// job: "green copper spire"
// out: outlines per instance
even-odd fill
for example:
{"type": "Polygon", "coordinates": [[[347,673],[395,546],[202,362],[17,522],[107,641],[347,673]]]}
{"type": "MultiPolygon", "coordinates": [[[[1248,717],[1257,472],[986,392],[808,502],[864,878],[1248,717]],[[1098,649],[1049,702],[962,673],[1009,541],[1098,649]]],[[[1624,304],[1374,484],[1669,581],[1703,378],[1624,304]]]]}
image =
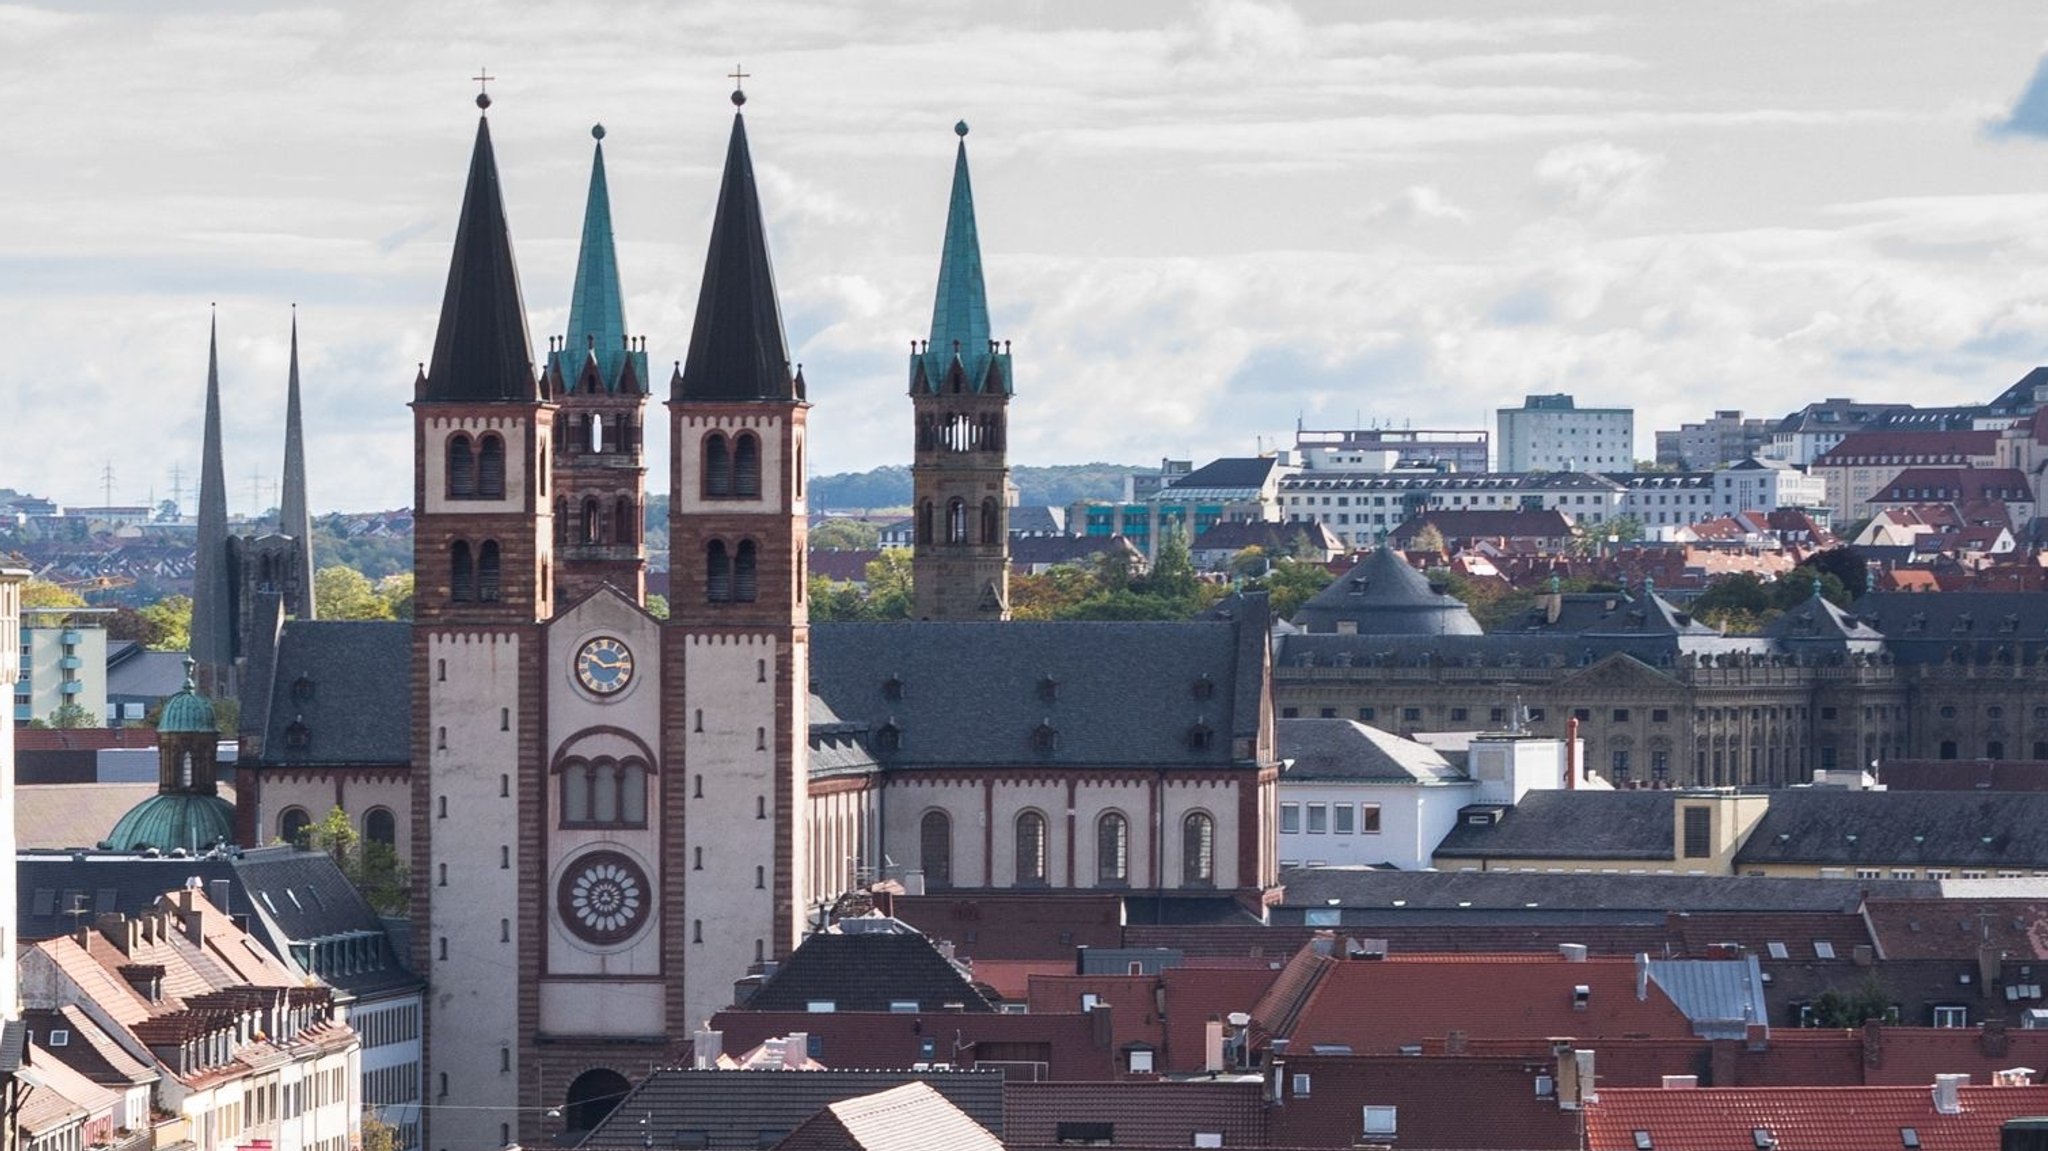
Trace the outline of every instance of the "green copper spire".
{"type": "Polygon", "coordinates": [[[985,283],[965,143],[968,126],[963,120],[954,129],[959,139],[929,342],[916,358],[914,385],[933,392],[944,390],[957,353],[963,377],[962,390],[1011,392],[1007,355],[996,356],[992,347],[985,283]],[[990,372],[992,359],[998,371],[990,372]]]}
{"type": "MultiPolygon", "coordinates": [[[[573,387],[589,355],[594,351],[603,387],[610,392],[621,388],[623,367],[629,356],[620,277],[616,254],[603,150],[604,128],[598,124],[591,129],[595,144],[582,237],[566,333],[556,360],[565,387],[573,387]]],[[[648,390],[644,354],[635,368],[636,391],[648,390]]]]}

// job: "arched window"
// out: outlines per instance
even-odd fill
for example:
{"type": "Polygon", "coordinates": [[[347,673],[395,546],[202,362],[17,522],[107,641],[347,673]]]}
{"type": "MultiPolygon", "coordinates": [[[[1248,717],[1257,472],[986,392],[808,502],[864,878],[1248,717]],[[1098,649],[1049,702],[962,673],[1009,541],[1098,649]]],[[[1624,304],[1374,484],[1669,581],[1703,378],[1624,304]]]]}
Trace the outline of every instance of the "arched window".
{"type": "Polygon", "coordinates": [[[990,496],[982,501],[981,511],[980,542],[984,545],[995,545],[1000,543],[1000,517],[997,501],[990,496]]]}
{"type": "Polygon", "coordinates": [[[732,563],[726,544],[721,540],[712,540],[706,546],[705,590],[707,602],[729,602],[732,597],[732,563]]]}
{"type": "Polygon", "coordinates": [[[565,1132],[578,1133],[591,1131],[608,1116],[631,1089],[631,1083],[616,1071],[600,1068],[584,1072],[571,1083],[564,1097],[564,1105],[561,1111],[565,1132]]]}
{"type": "Polygon", "coordinates": [[[758,498],[761,493],[761,451],[759,438],[752,433],[742,432],[734,438],[734,495],[744,498],[758,498]]]}
{"type": "Polygon", "coordinates": [[[1044,816],[1036,811],[1025,811],[1015,819],[1015,845],[1016,883],[1020,885],[1045,884],[1048,880],[1047,868],[1048,850],[1047,824],[1044,816]]]}
{"type": "Polygon", "coordinates": [[[732,495],[732,461],[727,439],[722,433],[714,432],[706,437],[703,444],[703,471],[702,493],[705,498],[724,498],[732,495]]]}
{"type": "Polygon", "coordinates": [[[506,469],[505,446],[503,439],[495,434],[485,434],[479,441],[478,457],[477,496],[486,499],[503,499],[505,495],[505,475],[506,469]]]}
{"type": "Polygon", "coordinates": [[[476,462],[472,442],[467,435],[459,433],[450,437],[447,443],[447,497],[453,499],[474,499],[477,493],[476,476],[476,462]]]}
{"type": "Polygon", "coordinates": [[[363,820],[364,838],[369,842],[391,847],[395,847],[395,816],[389,808],[375,807],[366,813],[363,820]]]}
{"type": "Polygon", "coordinates": [[[916,533],[916,542],[920,544],[930,544],[934,542],[934,505],[928,500],[920,504],[918,511],[916,533]]]}
{"type": "Polygon", "coordinates": [[[1199,811],[1188,814],[1183,820],[1182,853],[1182,881],[1184,885],[1209,885],[1214,883],[1214,820],[1207,814],[1199,811]]]}
{"type": "Polygon", "coordinates": [[[554,506],[554,542],[557,547],[565,547],[568,541],[569,523],[568,518],[569,514],[566,498],[557,497],[554,506]]]}
{"type": "Polygon", "coordinates": [[[614,510],[613,539],[615,544],[628,545],[634,543],[637,537],[637,524],[632,503],[626,496],[619,496],[615,502],[614,510]]]}
{"type": "Polygon", "coordinates": [[[599,509],[599,503],[595,497],[586,497],[582,503],[579,533],[579,542],[588,545],[595,545],[602,542],[602,519],[599,509]]]}
{"type": "Polygon", "coordinates": [[[964,500],[956,497],[950,500],[947,506],[946,542],[950,544],[960,544],[968,541],[968,533],[966,506],[964,500]]]}
{"type": "Polygon", "coordinates": [[[451,545],[450,573],[450,589],[452,601],[467,602],[473,599],[475,578],[474,563],[470,546],[467,542],[458,540],[451,545]]]}
{"type": "Polygon", "coordinates": [[[478,562],[477,599],[482,602],[497,602],[501,597],[501,553],[498,541],[488,540],[481,545],[478,562]]]}
{"type": "Polygon", "coordinates": [[[561,769],[561,824],[566,827],[646,827],[648,766],[641,758],[631,757],[621,760],[602,756],[589,760],[575,758],[565,761],[561,769]]]}
{"type": "Polygon", "coordinates": [[[1098,882],[1108,884],[1122,884],[1128,882],[1128,822],[1122,814],[1109,811],[1100,817],[1097,824],[1097,866],[1098,882]]]}
{"type": "Polygon", "coordinates": [[[755,602],[757,595],[758,569],[757,546],[754,540],[744,540],[739,543],[734,566],[733,599],[738,602],[755,602]]]}
{"type": "Polygon", "coordinates": [[[292,806],[280,813],[278,825],[279,839],[286,843],[296,845],[302,845],[312,821],[307,811],[300,807],[292,806]]]}
{"type": "Polygon", "coordinates": [[[944,811],[930,810],[923,816],[920,825],[920,863],[925,875],[927,889],[946,889],[952,886],[951,856],[952,846],[950,819],[944,811]]]}

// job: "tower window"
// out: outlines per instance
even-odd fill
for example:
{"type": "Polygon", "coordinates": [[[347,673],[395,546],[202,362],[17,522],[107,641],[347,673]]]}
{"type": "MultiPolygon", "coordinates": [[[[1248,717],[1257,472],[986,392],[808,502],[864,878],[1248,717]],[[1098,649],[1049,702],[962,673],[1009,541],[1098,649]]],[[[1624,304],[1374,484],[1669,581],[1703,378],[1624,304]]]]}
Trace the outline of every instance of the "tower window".
{"type": "Polygon", "coordinates": [[[1047,882],[1047,824],[1044,816],[1036,811],[1025,811],[1018,816],[1015,825],[1016,883],[1021,884],[1042,884],[1047,882]]]}
{"type": "Polygon", "coordinates": [[[992,497],[982,500],[981,515],[981,544],[986,545],[995,545],[1001,543],[1000,515],[997,501],[992,497]]]}
{"type": "Polygon", "coordinates": [[[498,602],[501,597],[501,556],[499,544],[494,540],[486,540],[481,546],[477,571],[477,599],[482,602],[498,602]]]}
{"type": "Polygon", "coordinates": [[[934,505],[928,500],[920,504],[917,517],[916,540],[918,544],[930,544],[934,542],[934,505]]]}
{"type": "Polygon", "coordinates": [[[553,542],[558,548],[567,546],[569,541],[569,531],[568,508],[566,498],[558,497],[554,502],[553,525],[553,542]]]}
{"type": "Polygon", "coordinates": [[[726,437],[722,433],[713,432],[703,441],[703,466],[702,495],[706,498],[725,498],[733,495],[733,471],[731,453],[726,437]]]}
{"type": "Polygon", "coordinates": [[[616,760],[610,757],[599,757],[593,760],[574,758],[565,762],[561,770],[562,826],[591,827],[595,826],[646,827],[646,796],[649,771],[645,762],[638,757],[616,760]]]}
{"type": "Polygon", "coordinates": [[[478,443],[477,494],[482,499],[503,499],[505,495],[505,476],[506,462],[504,441],[499,435],[485,434],[478,443]]]}
{"type": "Polygon", "coordinates": [[[579,535],[580,542],[586,545],[597,545],[602,543],[602,530],[603,520],[599,508],[599,503],[595,497],[588,497],[582,502],[579,535]]]}
{"type": "Polygon", "coordinates": [[[457,540],[451,546],[450,571],[450,589],[452,601],[467,602],[474,598],[474,562],[470,545],[465,541],[457,540]]]}
{"type": "Polygon", "coordinates": [[[638,534],[638,526],[632,503],[627,497],[621,496],[616,500],[614,512],[613,541],[619,544],[630,544],[636,541],[638,534]]]}
{"type": "Polygon", "coordinates": [[[705,576],[706,598],[709,603],[728,602],[733,598],[733,575],[731,557],[723,540],[712,540],[706,546],[706,569],[705,576]]]}
{"type": "Polygon", "coordinates": [[[1206,885],[1214,882],[1214,821],[1207,813],[1193,811],[1183,821],[1182,879],[1185,885],[1206,885]]]}
{"type": "Polygon", "coordinates": [[[969,538],[968,531],[966,506],[964,500],[956,497],[948,501],[947,510],[946,543],[951,544],[965,544],[969,538]]]}
{"type": "Polygon", "coordinates": [[[754,602],[757,597],[758,575],[757,544],[752,540],[744,540],[739,543],[733,570],[733,599],[738,602],[754,602]]]}
{"type": "Polygon", "coordinates": [[[761,493],[761,452],[759,439],[751,433],[744,432],[735,437],[733,456],[733,483],[734,495],[743,498],[758,498],[761,493]]]}
{"type": "Polygon", "coordinates": [[[447,441],[447,466],[446,493],[449,499],[475,499],[477,492],[477,473],[475,453],[470,437],[463,434],[456,434],[447,441]]]}

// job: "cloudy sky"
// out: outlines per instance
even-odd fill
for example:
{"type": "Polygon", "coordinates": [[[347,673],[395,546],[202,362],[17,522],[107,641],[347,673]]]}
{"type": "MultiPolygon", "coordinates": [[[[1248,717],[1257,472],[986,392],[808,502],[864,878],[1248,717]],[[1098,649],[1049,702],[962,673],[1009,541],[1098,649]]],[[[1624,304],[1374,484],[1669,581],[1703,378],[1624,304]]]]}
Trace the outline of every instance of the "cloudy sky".
{"type": "Polygon", "coordinates": [[[726,132],[734,63],[750,72],[748,118],[792,345],[811,386],[816,470],[854,470],[908,459],[904,351],[927,327],[957,118],[967,121],[996,336],[1013,341],[1018,375],[1012,462],[1141,461],[1247,453],[1306,424],[1490,427],[1492,409],[1539,390],[1637,409],[1639,456],[1655,430],[1725,407],[1771,415],[1828,395],[1947,404],[1989,397],[2048,356],[2048,10],[2034,0],[1949,6],[1917,0],[1731,0],[1716,4],[1247,0],[1171,3],[732,0],[580,4],[79,0],[0,7],[10,162],[0,166],[0,325],[14,350],[0,369],[0,485],[94,503],[111,460],[117,501],[169,496],[174,468],[197,474],[208,303],[219,302],[232,509],[275,498],[290,305],[299,304],[315,509],[399,507],[410,499],[410,380],[429,351],[474,119],[475,72],[493,74],[493,125],[535,341],[563,327],[595,121],[603,121],[630,323],[662,365],[684,355],[726,132]]]}

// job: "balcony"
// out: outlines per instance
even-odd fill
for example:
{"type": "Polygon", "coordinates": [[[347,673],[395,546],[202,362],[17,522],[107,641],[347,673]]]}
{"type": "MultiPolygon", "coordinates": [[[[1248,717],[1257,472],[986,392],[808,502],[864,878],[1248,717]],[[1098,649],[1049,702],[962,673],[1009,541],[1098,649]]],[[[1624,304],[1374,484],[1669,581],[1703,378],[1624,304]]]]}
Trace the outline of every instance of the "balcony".
{"type": "Polygon", "coordinates": [[[83,692],[84,684],[80,681],[74,679],[64,681],[59,688],[60,693],[66,696],[74,696],[83,692]]]}
{"type": "Polygon", "coordinates": [[[74,627],[63,631],[61,635],[61,643],[68,646],[75,646],[83,641],[82,632],[74,627]]]}
{"type": "Polygon", "coordinates": [[[58,660],[58,668],[67,671],[76,671],[82,667],[82,659],[74,655],[65,655],[58,660]]]}

